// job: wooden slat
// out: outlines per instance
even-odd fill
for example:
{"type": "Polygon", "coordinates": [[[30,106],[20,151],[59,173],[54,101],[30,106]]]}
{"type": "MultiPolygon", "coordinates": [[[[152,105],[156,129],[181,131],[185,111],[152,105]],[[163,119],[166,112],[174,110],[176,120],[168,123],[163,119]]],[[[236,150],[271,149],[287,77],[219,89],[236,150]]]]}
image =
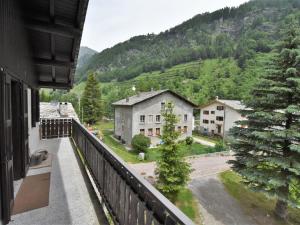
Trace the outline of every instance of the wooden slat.
{"type": "Polygon", "coordinates": [[[145,221],[146,223],[145,218],[146,220],[145,215],[145,209],[146,211],[145,203],[141,201],[139,201],[138,216],[138,225],[145,225],[145,221]]]}
{"type": "Polygon", "coordinates": [[[131,225],[135,225],[137,224],[138,212],[138,196],[132,191],[131,190],[131,195],[130,212],[130,223],[131,225]]]}

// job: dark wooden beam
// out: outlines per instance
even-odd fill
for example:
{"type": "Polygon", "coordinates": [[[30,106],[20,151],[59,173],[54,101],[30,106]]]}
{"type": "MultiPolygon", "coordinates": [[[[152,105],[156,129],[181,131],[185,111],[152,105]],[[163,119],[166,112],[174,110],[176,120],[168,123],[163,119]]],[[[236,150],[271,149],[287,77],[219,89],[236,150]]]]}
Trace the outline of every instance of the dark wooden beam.
{"type": "Polygon", "coordinates": [[[71,89],[72,87],[70,83],[65,83],[51,82],[39,81],[38,86],[39,84],[39,88],[45,88],[60,89],[71,89]]]}
{"type": "Polygon", "coordinates": [[[73,38],[81,37],[81,30],[70,26],[60,25],[58,24],[39,21],[37,21],[31,20],[26,22],[26,27],[29,29],[47,33],[58,35],[66,37],[73,38]]]}
{"type": "Polygon", "coordinates": [[[37,65],[43,65],[59,67],[66,67],[71,68],[74,64],[74,62],[61,61],[49,59],[35,58],[34,59],[34,63],[37,65]]]}

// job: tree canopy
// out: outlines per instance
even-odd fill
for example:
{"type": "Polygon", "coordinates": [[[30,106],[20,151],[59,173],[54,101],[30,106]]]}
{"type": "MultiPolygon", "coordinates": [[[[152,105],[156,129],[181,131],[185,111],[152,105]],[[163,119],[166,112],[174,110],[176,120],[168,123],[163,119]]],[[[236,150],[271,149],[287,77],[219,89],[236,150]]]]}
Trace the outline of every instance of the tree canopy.
{"type": "Polygon", "coordinates": [[[300,105],[300,48],[299,23],[294,22],[285,26],[289,28],[284,31],[284,37],[278,49],[278,53],[272,62],[267,66],[268,70],[268,74],[262,78],[252,91],[251,98],[245,103],[249,109],[244,112],[247,116],[248,120],[238,122],[240,126],[233,129],[232,132],[233,138],[230,146],[234,150],[236,159],[231,162],[234,170],[241,174],[246,182],[253,190],[265,192],[269,195],[276,197],[278,199],[275,211],[278,216],[285,219],[287,215],[287,205],[299,205],[300,191],[299,193],[300,175],[300,105]]]}
{"type": "Polygon", "coordinates": [[[93,73],[90,73],[88,77],[86,84],[81,100],[81,106],[83,113],[83,121],[87,123],[93,124],[98,121],[102,117],[101,98],[101,94],[100,90],[99,85],[93,73]]]}

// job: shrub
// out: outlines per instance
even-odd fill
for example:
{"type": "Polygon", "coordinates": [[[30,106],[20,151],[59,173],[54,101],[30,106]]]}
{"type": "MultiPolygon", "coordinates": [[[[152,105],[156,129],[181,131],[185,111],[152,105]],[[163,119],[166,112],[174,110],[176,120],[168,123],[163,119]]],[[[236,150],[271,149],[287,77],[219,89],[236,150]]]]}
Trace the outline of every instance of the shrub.
{"type": "Polygon", "coordinates": [[[218,141],[215,146],[215,151],[218,152],[226,151],[226,146],[222,140],[220,141],[218,141]]]}
{"type": "Polygon", "coordinates": [[[194,141],[193,138],[194,137],[187,137],[185,140],[186,144],[188,145],[192,145],[194,141]]]}
{"type": "Polygon", "coordinates": [[[131,144],[134,150],[135,150],[140,153],[141,152],[146,152],[147,148],[149,147],[151,143],[150,138],[145,136],[141,134],[139,134],[134,136],[131,142],[131,144]]]}

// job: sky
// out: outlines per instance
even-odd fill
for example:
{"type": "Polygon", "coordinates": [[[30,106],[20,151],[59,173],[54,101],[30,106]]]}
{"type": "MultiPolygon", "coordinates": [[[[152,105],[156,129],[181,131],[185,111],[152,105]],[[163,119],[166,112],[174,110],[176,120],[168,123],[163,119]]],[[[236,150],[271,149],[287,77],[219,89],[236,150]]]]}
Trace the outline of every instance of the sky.
{"type": "Polygon", "coordinates": [[[81,46],[87,46],[100,52],[104,49],[111,47],[120,42],[125,41],[134,36],[152,33],[156,34],[180,24],[198,14],[206,12],[212,12],[218,9],[228,6],[237,6],[248,1],[246,0],[89,0],[89,4],[81,44],[81,46]]]}

